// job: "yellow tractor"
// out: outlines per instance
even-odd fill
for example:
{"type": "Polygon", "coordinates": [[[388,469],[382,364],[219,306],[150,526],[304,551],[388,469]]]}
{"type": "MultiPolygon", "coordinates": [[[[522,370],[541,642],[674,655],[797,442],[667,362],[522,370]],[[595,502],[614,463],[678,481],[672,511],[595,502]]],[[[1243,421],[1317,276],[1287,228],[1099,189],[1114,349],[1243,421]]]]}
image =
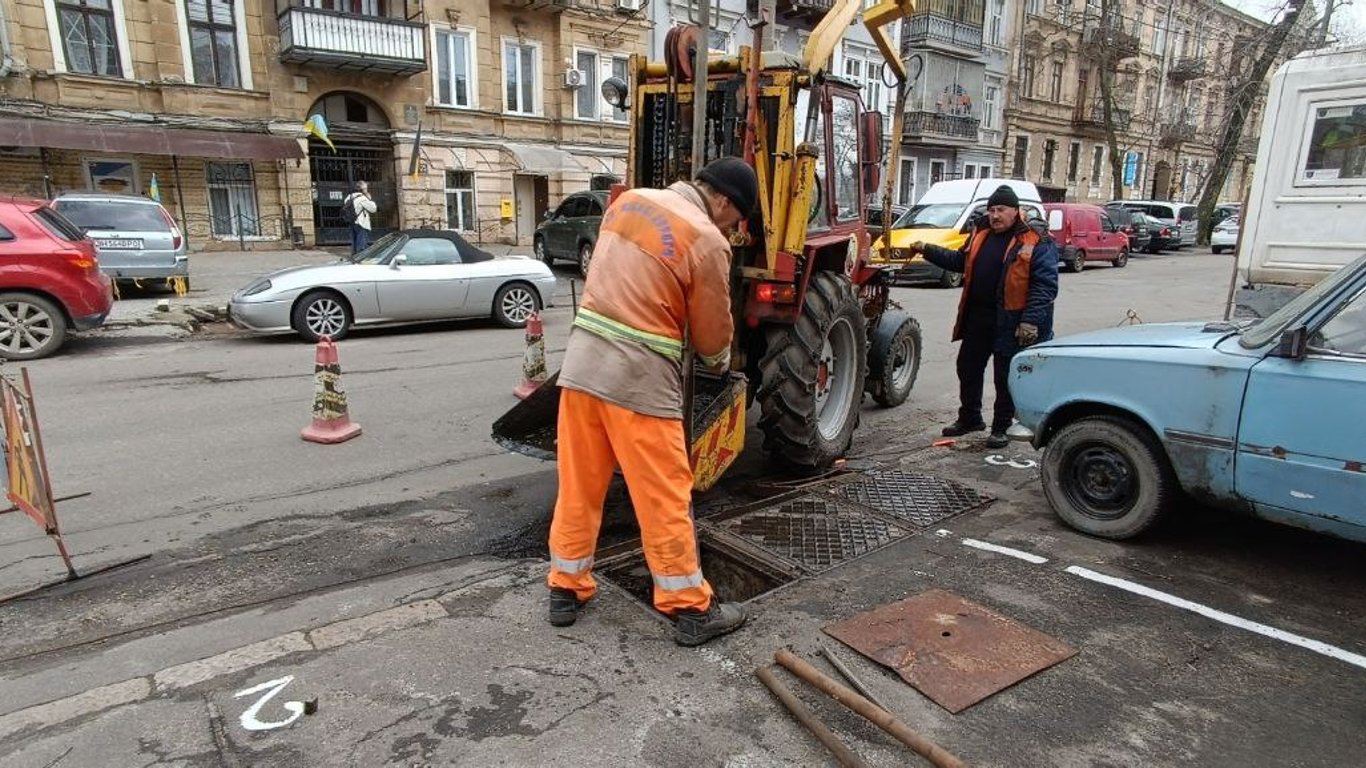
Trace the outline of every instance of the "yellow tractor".
{"type": "MultiPolygon", "coordinates": [[[[885,29],[913,12],[913,0],[887,0],[865,10],[862,0],[836,0],[814,29],[801,57],[762,49],[764,19],[754,30],[755,44],[735,55],[706,62],[705,77],[696,76],[697,48],[705,38],[698,26],[675,27],[667,35],[663,62],[632,58],[627,81],[610,80],[602,87],[608,100],[629,109],[631,125],[627,185],[659,188],[693,176],[695,162],[736,155],[757,169],[761,207],[733,239],[732,303],[736,326],[730,375],[716,378],[691,370],[690,437],[697,489],[711,487],[744,445],[745,405],[758,401],[765,449],[791,466],[815,472],[826,468],[850,448],[865,391],[882,405],[897,406],[908,397],[918,371],[921,343],[919,323],[891,304],[886,276],[868,260],[874,236],[865,225],[867,204],[878,192],[885,168],[894,168],[904,104],[906,71],[885,29]],[[832,53],[859,12],[899,85],[890,154],[883,158],[883,114],[865,109],[858,85],[827,72],[832,53]],[[698,81],[705,82],[701,116],[694,112],[698,81]],[[703,140],[695,145],[695,126],[702,126],[703,140]]],[[[494,424],[494,439],[512,450],[545,458],[554,456],[553,424],[558,393],[553,380],[494,424]]],[[[889,203],[890,183],[881,191],[889,203]]]]}

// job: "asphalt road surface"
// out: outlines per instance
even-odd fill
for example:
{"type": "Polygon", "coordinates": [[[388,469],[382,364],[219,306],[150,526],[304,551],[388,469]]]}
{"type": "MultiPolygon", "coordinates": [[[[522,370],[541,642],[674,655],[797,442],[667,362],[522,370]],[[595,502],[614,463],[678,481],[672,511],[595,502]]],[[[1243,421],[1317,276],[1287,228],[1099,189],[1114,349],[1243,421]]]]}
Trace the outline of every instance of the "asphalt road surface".
{"type": "MultiPolygon", "coordinates": [[[[925,525],[905,525],[891,545],[752,599],[750,627],[699,650],[676,649],[663,622],[623,590],[608,585],[576,627],[553,631],[543,621],[544,534],[555,485],[552,465],[506,454],[489,440],[489,424],[511,404],[521,365],[522,335],[481,322],[358,333],[341,344],[342,383],[363,436],[335,447],[302,442],[313,393],[313,348],[290,338],[254,339],[214,330],[178,340],[152,332],[91,335],[30,369],[56,494],[91,493],[58,506],[67,543],[81,570],[151,558],[0,606],[0,764],[20,766],[199,765],[812,765],[833,764],[827,752],[781,710],[750,673],[786,646],[814,661],[827,623],[933,588],[952,591],[1070,645],[1077,655],[955,716],[847,648],[842,655],[897,716],[975,765],[1341,765],[1358,763],[1366,704],[1366,596],[1362,546],[1192,508],[1151,537],[1123,544],[1088,540],[1057,523],[1038,492],[1037,455],[1017,447],[991,454],[973,439],[946,450],[929,445],[958,401],[949,333],[958,292],[909,286],[893,292],[923,325],[927,348],[911,402],[890,411],[866,403],[849,468],[925,472],[993,500],[925,525]]],[[[1062,276],[1057,331],[1222,316],[1231,257],[1183,253],[1133,258],[1126,269],[1098,267],[1062,276]]],[[[52,546],[26,517],[0,516],[0,593],[14,593],[63,576],[52,546]]],[[[718,489],[698,500],[702,518],[797,488],[794,479],[774,474],[752,435],[744,458],[718,489]]],[[[840,737],[872,765],[912,765],[911,752],[880,731],[786,678],[840,737]]],[[[612,492],[603,538],[610,544],[635,535],[621,487],[612,492]]],[[[570,309],[562,305],[545,314],[551,367],[564,347],[570,309]]]]}

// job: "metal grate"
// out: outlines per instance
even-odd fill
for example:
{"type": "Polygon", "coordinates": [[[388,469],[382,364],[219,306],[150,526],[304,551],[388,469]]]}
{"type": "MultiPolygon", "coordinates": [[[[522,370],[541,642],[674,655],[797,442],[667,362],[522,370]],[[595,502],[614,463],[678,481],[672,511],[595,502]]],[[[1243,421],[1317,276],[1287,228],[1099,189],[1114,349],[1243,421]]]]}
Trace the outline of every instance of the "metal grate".
{"type": "Polygon", "coordinates": [[[979,492],[963,484],[929,475],[896,469],[870,473],[860,481],[846,485],[839,489],[846,498],[921,527],[930,526],[959,513],[993,500],[991,496],[979,492]]]}
{"type": "Polygon", "coordinates": [[[888,522],[873,517],[835,500],[816,497],[801,497],[774,507],[751,512],[724,522],[721,526],[729,532],[753,542],[766,549],[794,560],[810,568],[822,570],[860,556],[909,535],[908,531],[888,522]]]}

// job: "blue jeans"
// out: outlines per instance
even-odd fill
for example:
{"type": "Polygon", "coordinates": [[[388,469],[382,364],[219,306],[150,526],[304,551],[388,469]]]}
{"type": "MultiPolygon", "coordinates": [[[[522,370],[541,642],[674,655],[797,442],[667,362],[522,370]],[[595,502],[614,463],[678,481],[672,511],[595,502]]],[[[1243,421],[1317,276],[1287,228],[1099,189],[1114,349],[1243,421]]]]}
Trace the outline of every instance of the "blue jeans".
{"type": "Polygon", "coordinates": [[[370,240],[370,231],[358,224],[350,224],[351,231],[352,251],[353,255],[358,253],[368,247],[370,240]]]}

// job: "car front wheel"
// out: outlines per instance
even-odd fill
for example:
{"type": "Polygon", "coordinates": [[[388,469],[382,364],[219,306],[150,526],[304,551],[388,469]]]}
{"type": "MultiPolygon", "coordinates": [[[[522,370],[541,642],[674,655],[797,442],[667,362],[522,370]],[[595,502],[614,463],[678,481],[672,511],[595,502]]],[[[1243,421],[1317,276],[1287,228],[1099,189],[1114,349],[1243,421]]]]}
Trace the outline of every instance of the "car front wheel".
{"type": "Polygon", "coordinates": [[[524,327],[532,314],[540,309],[540,300],[534,288],[523,283],[511,283],[500,288],[494,299],[492,315],[494,320],[505,327],[514,328],[524,327]]]}
{"type": "Polygon", "coordinates": [[[545,243],[544,238],[537,236],[534,241],[534,250],[536,258],[543,262],[548,266],[553,266],[554,262],[554,258],[547,249],[545,243]]]}
{"type": "Polygon", "coordinates": [[[1177,482],[1160,445],[1150,432],[1128,419],[1112,416],[1093,416],[1077,420],[1060,429],[1047,446],[1042,460],[1042,483],[1045,496],[1058,516],[1070,526],[1086,534],[1107,539],[1125,539],[1138,535],[1159,521],[1178,492],[1177,482]]]}
{"type": "Polygon", "coordinates": [[[583,277],[587,278],[590,267],[593,253],[593,245],[589,243],[584,243],[580,245],[578,258],[579,268],[583,277]]]}
{"type": "Polygon", "coordinates": [[[339,295],[330,291],[316,291],[306,295],[295,305],[292,315],[292,324],[297,333],[307,341],[314,343],[325,335],[334,341],[340,340],[348,334],[352,323],[351,309],[339,295]]]}
{"type": "Polygon", "coordinates": [[[943,270],[939,280],[939,285],[944,288],[957,288],[962,285],[964,277],[963,273],[943,270]]]}
{"type": "Polygon", "coordinates": [[[11,360],[30,360],[46,357],[57,351],[63,345],[67,330],[66,318],[60,308],[45,298],[25,293],[0,293],[0,358],[11,360]]]}
{"type": "Polygon", "coordinates": [[[1126,266],[1129,259],[1129,252],[1127,248],[1122,248],[1117,256],[1111,261],[1113,267],[1122,268],[1126,266]]]}

